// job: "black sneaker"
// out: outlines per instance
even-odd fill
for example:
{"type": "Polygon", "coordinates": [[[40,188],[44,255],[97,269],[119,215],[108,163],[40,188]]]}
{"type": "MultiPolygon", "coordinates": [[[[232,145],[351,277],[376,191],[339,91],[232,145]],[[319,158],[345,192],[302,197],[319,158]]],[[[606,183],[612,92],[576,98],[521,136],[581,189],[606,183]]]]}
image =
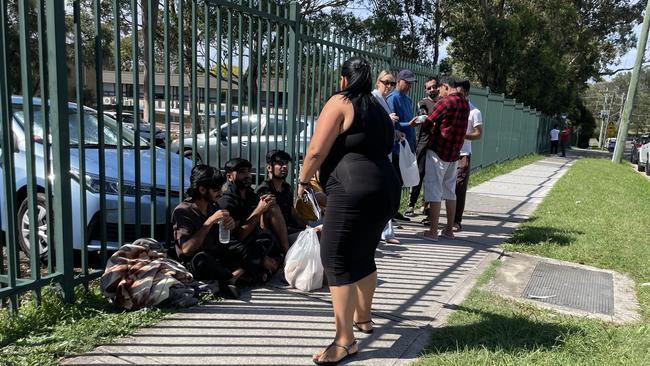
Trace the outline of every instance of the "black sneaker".
{"type": "Polygon", "coordinates": [[[402,213],[397,212],[394,218],[397,220],[406,221],[410,221],[410,219],[401,214],[402,213]]]}
{"type": "Polygon", "coordinates": [[[404,216],[412,217],[415,216],[414,211],[414,207],[408,206],[404,213],[404,216]]]}

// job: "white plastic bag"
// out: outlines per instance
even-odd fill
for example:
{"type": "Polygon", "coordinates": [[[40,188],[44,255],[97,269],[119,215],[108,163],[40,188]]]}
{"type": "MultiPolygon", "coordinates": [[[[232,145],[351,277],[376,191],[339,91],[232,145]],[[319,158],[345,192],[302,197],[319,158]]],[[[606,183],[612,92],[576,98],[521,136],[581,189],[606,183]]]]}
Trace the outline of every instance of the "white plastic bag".
{"type": "Polygon", "coordinates": [[[315,228],[308,228],[299,234],[298,238],[288,251],[285,258],[285,267],[284,265],[285,278],[289,285],[297,289],[304,291],[311,291],[321,288],[323,283],[323,273],[324,269],[320,257],[320,244],[315,228]]]}
{"type": "Polygon", "coordinates": [[[416,156],[411,150],[407,140],[406,139],[402,139],[399,144],[400,148],[399,157],[399,165],[404,187],[412,187],[418,185],[420,181],[419,173],[416,156]]]}

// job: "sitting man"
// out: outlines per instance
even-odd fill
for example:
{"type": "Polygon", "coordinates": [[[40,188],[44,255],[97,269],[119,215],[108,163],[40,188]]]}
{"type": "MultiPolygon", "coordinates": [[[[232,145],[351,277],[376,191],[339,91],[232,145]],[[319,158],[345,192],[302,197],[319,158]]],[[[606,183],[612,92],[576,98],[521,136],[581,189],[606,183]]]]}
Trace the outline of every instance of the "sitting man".
{"type": "Polygon", "coordinates": [[[255,254],[251,253],[245,258],[239,257],[230,251],[230,244],[219,244],[219,224],[223,225],[225,229],[232,230],[235,226],[235,222],[230,216],[228,211],[221,209],[217,203],[222,194],[222,187],[226,180],[224,176],[215,168],[207,165],[198,165],[193,168],[190,179],[191,185],[188,191],[188,198],[182,202],[173,210],[172,217],[176,253],[179,259],[198,280],[218,280],[221,293],[229,297],[240,297],[234,282],[245,272],[244,267],[256,272],[255,262],[258,267],[262,258],[254,258],[255,254]]]}
{"type": "Polygon", "coordinates": [[[255,242],[259,245],[267,246],[268,241],[273,242],[268,247],[267,257],[264,262],[265,268],[270,272],[276,271],[283,256],[289,247],[286,225],[280,209],[276,203],[275,196],[268,194],[258,197],[252,188],[252,178],[250,170],[252,166],[250,162],[241,158],[234,158],[225,163],[226,176],[228,181],[223,195],[219,201],[220,206],[229,211],[235,222],[235,227],[233,234],[235,238],[245,243],[255,242]],[[275,241],[279,241],[281,248],[276,248],[275,241]]]}
{"type": "Polygon", "coordinates": [[[267,168],[267,180],[258,185],[255,191],[259,197],[269,194],[273,195],[283,215],[286,224],[289,237],[304,230],[306,226],[305,222],[296,217],[293,201],[294,197],[291,185],[286,182],[288,171],[288,163],[292,160],[290,155],[284,151],[280,150],[273,150],[268,152],[266,156],[267,168]]]}

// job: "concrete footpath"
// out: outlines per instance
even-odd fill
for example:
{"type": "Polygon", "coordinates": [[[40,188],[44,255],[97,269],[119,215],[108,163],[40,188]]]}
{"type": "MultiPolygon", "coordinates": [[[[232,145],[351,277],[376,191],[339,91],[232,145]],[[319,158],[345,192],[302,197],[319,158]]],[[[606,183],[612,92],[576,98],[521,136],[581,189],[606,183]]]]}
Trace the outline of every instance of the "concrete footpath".
{"type": "MultiPolygon", "coordinates": [[[[364,365],[404,365],[414,360],[428,343],[430,330],[443,325],[447,316],[461,303],[489,262],[499,257],[501,251],[497,246],[509,237],[514,229],[528,217],[572,163],[571,159],[550,157],[472,188],[468,193],[466,212],[462,231],[455,240],[442,239],[438,244],[417,239],[415,233],[424,229],[418,218],[396,230],[402,245],[381,244],[377,253],[379,282],[373,306],[374,334],[356,333],[360,343],[360,353],[345,364],[364,365]]],[[[239,300],[227,300],[194,307],[169,316],[157,325],[139,330],[134,335],[100,347],[84,355],[66,360],[63,364],[218,365],[311,365],[311,355],[331,342],[335,334],[329,294],[325,289],[309,294],[285,287],[279,280],[248,292],[239,300]]]]}

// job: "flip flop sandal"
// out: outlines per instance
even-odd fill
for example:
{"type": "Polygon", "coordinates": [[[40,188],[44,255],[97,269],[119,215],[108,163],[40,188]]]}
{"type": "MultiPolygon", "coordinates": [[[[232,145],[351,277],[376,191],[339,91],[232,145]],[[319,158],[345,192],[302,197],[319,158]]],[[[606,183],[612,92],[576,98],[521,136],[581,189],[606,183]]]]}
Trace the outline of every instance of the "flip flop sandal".
{"type": "Polygon", "coordinates": [[[430,237],[431,236],[425,235],[425,234],[421,232],[421,233],[416,234],[416,237],[427,241],[436,243],[439,242],[439,239],[430,237]]]}
{"type": "Polygon", "coordinates": [[[336,361],[320,361],[316,359],[312,359],[313,362],[317,365],[327,366],[331,366],[336,365],[345,360],[357,354],[359,352],[350,353],[350,348],[356,344],[358,344],[357,343],[356,339],[354,342],[347,346],[343,346],[339,345],[334,342],[333,342],[328,346],[326,348],[321,355],[326,352],[327,352],[328,349],[332,347],[332,346],[341,348],[345,350],[346,351],[346,355],[342,358],[336,361]]]}
{"type": "Polygon", "coordinates": [[[376,324],[371,320],[367,320],[369,321],[357,322],[353,322],[353,327],[359,331],[365,334],[373,334],[374,332],[374,328],[368,329],[370,330],[365,330],[359,327],[359,325],[368,324],[376,324]]]}

